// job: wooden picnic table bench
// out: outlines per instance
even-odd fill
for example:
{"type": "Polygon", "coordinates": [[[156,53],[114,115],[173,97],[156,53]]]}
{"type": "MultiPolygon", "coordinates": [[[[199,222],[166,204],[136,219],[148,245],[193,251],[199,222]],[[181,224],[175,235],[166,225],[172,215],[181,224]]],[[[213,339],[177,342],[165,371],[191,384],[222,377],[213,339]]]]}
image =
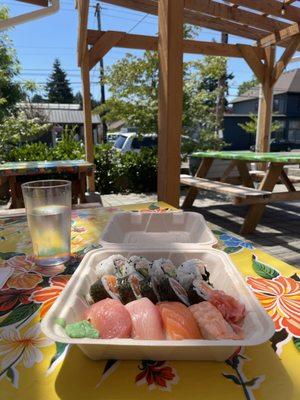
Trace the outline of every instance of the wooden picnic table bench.
{"type": "Polygon", "coordinates": [[[25,181],[36,180],[37,175],[39,178],[49,179],[50,175],[52,179],[53,175],[60,180],[62,175],[70,176],[70,180],[72,181],[72,194],[74,199],[80,198],[79,199],[82,204],[86,202],[85,194],[86,190],[86,177],[94,173],[94,164],[81,160],[62,160],[60,161],[45,161],[23,162],[9,162],[0,164],[0,181],[4,182],[7,178],[9,186],[9,190],[11,198],[11,208],[19,208],[24,206],[21,188],[21,184],[25,181]]]}
{"type": "Polygon", "coordinates": [[[283,168],[288,164],[300,164],[300,153],[258,153],[238,151],[234,152],[229,151],[225,152],[198,152],[193,154],[193,157],[198,157],[202,160],[195,176],[181,175],[180,184],[190,187],[182,206],[184,208],[191,208],[199,190],[206,190],[227,195],[236,205],[249,205],[250,207],[244,221],[240,232],[246,234],[254,231],[262,216],[266,205],[273,202],[286,201],[295,201],[300,200],[300,190],[296,190],[294,184],[300,181],[297,176],[290,179],[283,168]],[[230,160],[230,162],[224,170],[219,178],[209,179],[206,178],[214,161],[218,159],[225,160],[230,160]],[[258,171],[254,174],[249,171],[248,163],[268,163],[266,171],[258,171]],[[233,169],[237,169],[239,176],[239,185],[228,182],[233,169]],[[285,185],[287,190],[280,192],[273,192],[274,188],[277,183],[281,183],[285,185]],[[260,181],[257,188],[254,184],[256,178],[260,181]]]}

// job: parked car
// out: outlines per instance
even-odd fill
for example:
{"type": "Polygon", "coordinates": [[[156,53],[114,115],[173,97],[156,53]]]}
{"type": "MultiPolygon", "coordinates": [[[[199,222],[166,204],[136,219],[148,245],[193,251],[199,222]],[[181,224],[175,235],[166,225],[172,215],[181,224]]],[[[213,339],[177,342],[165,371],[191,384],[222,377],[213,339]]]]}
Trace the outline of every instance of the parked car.
{"type": "MultiPolygon", "coordinates": [[[[279,151],[287,152],[291,151],[295,146],[294,143],[291,142],[284,139],[277,139],[273,138],[270,142],[270,151],[273,152],[281,152],[279,151]]],[[[255,151],[255,145],[252,145],[250,148],[251,151],[255,151]]]]}
{"type": "Polygon", "coordinates": [[[123,153],[125,153],[129,151],[139,152],[142,147],[146,147],[151,148],[157,146],[157,135],[155,134],[148,134],[141,136],[140,136],[136,133],[121,133],[117,138],[115,142],[113,147],[119,151],[123,153]]]}

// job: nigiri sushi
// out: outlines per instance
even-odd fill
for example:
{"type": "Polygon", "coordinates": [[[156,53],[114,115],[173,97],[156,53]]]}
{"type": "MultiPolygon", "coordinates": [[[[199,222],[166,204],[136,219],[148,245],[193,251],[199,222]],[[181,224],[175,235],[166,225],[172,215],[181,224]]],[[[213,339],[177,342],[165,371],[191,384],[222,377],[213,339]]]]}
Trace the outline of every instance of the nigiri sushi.
{"type": "Polygon", "coordinates": [[[98,302],[94,304],[86,310],[85,315],[85,319],[89,321],[99,332],[101,339],[122,338],[128,338],[131,336],[132,324],[130,315],[128,311],[125,307],[119,300],[111,299],[107,298],[98,302]]]}
{"type": "Polygon", "coordinates": [[[164,326],[166,333],[167,339],[173,340],[192,339],[201,339],[202,337],[200,331],[194,318],[189,308],[182,304],[178,302],[164,302],[157,304],[157,306],[161,315],[164,326]]]}
{"type": "Polygon", "coordinates": [[[243,339],[243,333],[242,328],[237,334],[231,326],[223,317],[220,311],[213,305],[209,301],[205,301],[191,306],[190,305],[189,309],[197,322],[202,334],[204,339],[243,339]]]}
{"type": "Polygon", "coordinates": [[[129,303],[125,306],[129,313],[131,317],[132,325],[132,338],[142,340],[162,340],[165,338],[160,314],[158,310],[155,306],[149,299],[145,298],[141,298],[141,299],[133,301],[129,303]]]}
{"type": "Polygon", "coordinates": [[[242,324],[246,316],[246,312],[245,305],[233,297],[219,290],[215,290],[210,293],[209,299],[210,303],[214,305],[221,313],[226,321],[232,324],[238,325],[242,324]]]}

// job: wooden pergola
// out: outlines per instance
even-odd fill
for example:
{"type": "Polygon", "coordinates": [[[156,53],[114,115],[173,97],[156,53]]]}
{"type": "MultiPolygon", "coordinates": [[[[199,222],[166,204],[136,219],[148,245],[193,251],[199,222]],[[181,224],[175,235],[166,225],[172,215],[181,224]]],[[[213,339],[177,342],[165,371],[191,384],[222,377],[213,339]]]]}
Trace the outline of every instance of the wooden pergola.
{"type": "MultiPolygon", "coordinates": [[[[83,87],[86,156],[88,161],[93,162],[93,148],[90,91],[90,71],[102,57],[115,47],[149,50],[158,50],[160,70],[158,132],[158,198],[175,206],[179,205],[180,183],[180,139],[182,131],[183,67],[183,54],[188,53],[243,58],[261,83],[261,94],[259,102],[257,137],[256,145],[259,152],[269,151],[270,133],[274,86],[300,45],[300,8],[294,5],[295,0],[217,0],[102,0],[103,2],[133,10],[158,16],[158,37],[131,34],[117,31],[97,31],[88,29],[88,20],[89,0],[77,0],[79,19],[78,50],[78,63],[81,68],[83,87]],[[207,28],[255,41],[252,45],[240,44],[225,44],[183,39],[183,27],[185,23],[207,28]],[[276,62],[276,46],[285,48],[281,56],[276,62]]],[[[91,192],[95,189],[92,178],[89,183],[91,192]]]]}

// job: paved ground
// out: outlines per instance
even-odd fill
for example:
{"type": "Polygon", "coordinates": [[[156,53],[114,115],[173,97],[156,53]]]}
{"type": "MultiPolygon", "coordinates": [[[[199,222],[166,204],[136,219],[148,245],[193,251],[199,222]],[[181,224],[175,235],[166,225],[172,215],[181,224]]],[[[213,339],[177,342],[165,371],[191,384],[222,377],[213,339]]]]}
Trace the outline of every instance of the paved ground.
{"type": "MultiPolygon", "coordinates": [[[[252,241],[256,247],[260,248],[292,265],[300,267],[300,202],[294,202],[292,203],[277,203],[267,206],[261,223],[254,234],[243,236],[248,240],[252,241]]],[[[240,207],[234,206],[221,197],[207,193],[204,195],[199,195],[193,206],[192,210],[203,214],[206,219],[216,225],[234,233],[238,234],[244,216],[248,207],[240,207]]],[[[129,195],[106,195],[102,196],[104,206],[113,206],[125,204],[140,203],[152,201],[156,201],[156,194],[147,195],[131,194],[129,195]]]]}

